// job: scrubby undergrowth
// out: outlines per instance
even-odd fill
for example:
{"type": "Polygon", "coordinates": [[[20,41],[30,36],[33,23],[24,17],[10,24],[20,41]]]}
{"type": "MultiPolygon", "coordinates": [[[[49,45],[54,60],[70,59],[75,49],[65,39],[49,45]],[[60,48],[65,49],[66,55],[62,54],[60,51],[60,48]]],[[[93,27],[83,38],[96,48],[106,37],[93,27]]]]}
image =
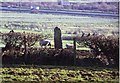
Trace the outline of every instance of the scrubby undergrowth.
{"type": "Polygon", "coordinates": [[[110,83],[114,82],[117,83],[119,82],[118,78],[119,80],[119,73],[117,69],[105,68],[101,68],[93,67],[95,68],[87,67],[75,67],[59,66],[37,66],[27,65],[23,66],[19,65],[20,66],[16,65],[12,65],[14,66],[8,65],[10,66],[3,66],[3,68],[0,68],[0,74],[1,72],[0,79],[1,77],[3,82],[9,81],[10,82],[11,82],[15,81],[13,82],[23,82],[27,81],[25,82],[32,81],[37,82],[39,81],[44,82],[48,82],[48,81],[50,82],[55,81],[59,82],[63,81],[76,82],[85,82],[83,81],[88,82],[112,82],[110,83]]]}

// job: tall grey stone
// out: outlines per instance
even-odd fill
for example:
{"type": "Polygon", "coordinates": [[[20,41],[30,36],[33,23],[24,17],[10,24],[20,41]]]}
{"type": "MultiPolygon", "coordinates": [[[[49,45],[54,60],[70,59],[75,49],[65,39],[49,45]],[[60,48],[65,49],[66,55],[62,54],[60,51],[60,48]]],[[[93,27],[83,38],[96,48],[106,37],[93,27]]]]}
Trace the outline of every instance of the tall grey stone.
{"type": "Polygon", "coordinates": [[[55,26],[54,33],[54,45],[55,49],[61,49],[62,47],[62,41],[61,36],[61,32],[60,28],[56,27],[55,26]]]}

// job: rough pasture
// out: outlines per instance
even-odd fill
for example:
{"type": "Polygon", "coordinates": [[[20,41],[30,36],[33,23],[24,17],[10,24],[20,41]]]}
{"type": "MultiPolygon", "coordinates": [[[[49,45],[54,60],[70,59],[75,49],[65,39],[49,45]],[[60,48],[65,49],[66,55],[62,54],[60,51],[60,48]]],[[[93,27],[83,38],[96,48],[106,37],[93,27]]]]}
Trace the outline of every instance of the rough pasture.
{"type": "Polygon", "coordinates": [[[6,82],[6,81],[11,83],[14,82],[32,82],[30,81],[35,82],[72,82],[76,83],[81,82],[92,82],[96,83],[103,82],[109,83],[107,82],[114,83],[118,83],[119,81],[119,73],[117,69],[108,68],[104,68],[103,70],[103,68],[95,67],[72,67],[66,66],[68,67],[64,66],[65,67],[61,66],[43,66],[33,65],[35,66],[31,65],[7,65],[3,66],[3,68],[0,68],[0,77],[2,80],[2,82],[6,82]]]}
{"type": "MultiPolygon", "coordinates": [[[[89,38],[85,38],[85,42],[83,41],[81,42],[85,43],[87,39],[88,40],[89,40],[86,45],[88,46],[95,51],[93,54],[93,52],[85,51],[81,51],[77,50],[76,53],[76,59],[75,57],[76,62],[75,66],[90,66],[94,68],[89,70],[88,69],[90,68],[78,68],[78,71],[74,68],[70,68],[68,67],[64,69],[63,67],[56,68],[50,67],[41,68],[36,66],[34,67],[30,65],[30,67],[26,66],[23,66],[15,68],[9,64],[29,64],[36,65],[34,64],[43,65],[71,65],[69,66],[74,65],[74,55],[73,50],[67,49],[58,49],[60,50],[52,49],[36,48],[32,47],[26,48],[26,53],[24,48],[24,50],[15,50],[11,51],[12,49],[3,52],[2,56],[2,60],[3,64],[8,64],[11,66],[4,66],[3,69],[0,69],[0,73],[3,73],[0,76],[3,80],[4,81],[43,81],[70,81],[79,82],[83,81],[90,82],[100,82],[98,81],[107,82],[118,82],[118,70],[111,69],[107,69],[103,70],[104,67],[118,67],[118,56],[116,51],[118,51],[118,48],[116,49],[118,46],[118,42],[116,42],[116,39],[110,37],[106,38],[97,36],[99,37],[94,37],[90,39],[89,38]],[[103,68],[97,70],[97,68],[92,66],[100,66],[103,68]],[[97,46],[97,44],[99,48],[93,48],[94,46],[90,47],[92,45],[90,44],[97,46]],[[95,39],[98,43],[91,41],[95,39]],[[99,54],[96,55],[95,52],[97,52],[98,50],[99,54]],[[107,55],[108,53],[113,54],[111,55],[107,55]],[[99,50],[98,49],[102,49],[102,52],[99,50]],[[103,57],[98,57],[98,55],[102,56],[103,57]],[[103,51],[102,47],[103,48],[105,49],[103,51]],[[24,55],[26,55],[25,59],[24,55]],[[109,65],[107,64],[105,63],[109,63],[109,65]],[[110,42],[105,42],[108,41],[110,42]],[[108,49],[110,50],[105,50],[108,49]]],[[[89,33],[89,31],[94,29],[96,31],[106,33],[110,33],[110,32],[118,29],[117,26],[117,20],[115,19],[108,19],[104,18],[98,19],[100,18],[84,17],[69,16],[65,16],[57,15],[59,16],[49,15],[42,15],[28,14],[30,15],[25,14],[9,13],[5,13],[3,17],[0,15],[2,19],[1,28],[5,30],[3,31],[6,32],[6,28],[2,25],[8,23],[8,20],[16,23],[16,22],[20,23],[24,25],[28,24],[29,25],[33,23],[37,24],[40,28],[41,29],[36,31],[41,31],[45,32],[45,28],[47,30],[49,29],[51,33],[52,31],[52,27],[58,25],[62,30],[63,35],[68,35],[67,34],[72,31],[72,34],[70,33],[69,35],[77,34],[76,33],[76,31],[78,31],[82,30],[89,33]],[[22,19],[25,19],[24,22],[19,19],[19,15],[23,17],[22,19]],[[69,30],[67,33],[66,30],[69,30]]],[[[31,36],[27,38],[30,43],[27,43],[28,46],[31,46],[31,42],[34,43],[31,40],[31,36]]],[[[18,36],[15,37],[19,38],[18,36]]],[[[33,32],[32,29],[31,32],[33,32]]],[[[14,36],[13,39],[15,39],[14,36]]]]}
{"type": "MultiPolygon", "coordinates": [[[[44,14],[34,14],[20,13],[16,13],[10,12],[8,13],[4,13],[0,14],[2,23],[0,23],[1,27],[5,29],[5,26],[3,25],[10,25],[15,24],[16,26],[16,24],[21,26],[25,26],[26,27],[22,27],[18,28],[13,26],[12,28],[17,29],[28,30],[32,30],[42,32],[46,32],[46,31],[53,34],[52,32],[54,27],[57,26],[61,28],[63,34],[67,34],[70,33],[75,34],[79,34],[79,30],[80,32],[81,30],[87,32],[97,31],[101,33],[107,34],[111,34],[112,31],[117,31],[118,29],[118,19],[110,18],[93,17],[85,16],[77,16],[61,15],[44,14]],[[24,22],[23,20],[24,18],[24,22]],[[32,28],[33,27],[35,28],[32,28]]],[[[6,29],[10,29],[10,27],[9,27],[6,29]]]]}

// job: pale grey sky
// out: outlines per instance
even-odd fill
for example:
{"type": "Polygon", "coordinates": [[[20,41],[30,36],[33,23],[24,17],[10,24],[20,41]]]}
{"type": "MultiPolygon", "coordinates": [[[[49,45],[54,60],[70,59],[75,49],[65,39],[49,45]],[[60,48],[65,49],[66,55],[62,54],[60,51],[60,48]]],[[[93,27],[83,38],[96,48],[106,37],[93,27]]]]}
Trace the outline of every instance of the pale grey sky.
{"type": "MultiPolygon", "coordinates": [[[[1,3],[1,1],[4,2],[16,2],[20,1],[25,2],[30,2],[28,1],[33,2],[56,2],[58,0],[0,0],[1,3]]],[[[68,0],[71,2],[99,2],[97,1],[102,2],[116,2],[120,1],[120,0],[68,0]]]]}

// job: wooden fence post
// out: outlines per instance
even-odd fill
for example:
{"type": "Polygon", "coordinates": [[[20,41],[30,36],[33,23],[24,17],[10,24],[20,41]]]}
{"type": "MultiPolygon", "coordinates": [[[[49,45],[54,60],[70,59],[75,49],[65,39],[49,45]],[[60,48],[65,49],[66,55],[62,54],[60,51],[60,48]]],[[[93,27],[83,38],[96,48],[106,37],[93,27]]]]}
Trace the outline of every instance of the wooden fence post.
{"type": "Polygon", "coordinates": [[[56,27],[55,26],[54,33],[54,48],[57,49],[62,49],[62,43],[61,32],[60,28],[56,27]]]}
{"type": "Polygon", "coordinates": [[[73,40],[74,48],[73,47],[74,55],[74,65],[76,65],[76,38],[74,36],[73,40]]]}
{"type": "Polygon", "coordinates": [[[2,66],[2,47],[0,47],[0,69],[2,66]]]}
{"type": "Polygon", "coordinates": [[[26,64],[27,60],[26,62],[27,59],[27,48],[26,41],[27,43],[26,36],[24,36],[24,59],[26,64]]]}

